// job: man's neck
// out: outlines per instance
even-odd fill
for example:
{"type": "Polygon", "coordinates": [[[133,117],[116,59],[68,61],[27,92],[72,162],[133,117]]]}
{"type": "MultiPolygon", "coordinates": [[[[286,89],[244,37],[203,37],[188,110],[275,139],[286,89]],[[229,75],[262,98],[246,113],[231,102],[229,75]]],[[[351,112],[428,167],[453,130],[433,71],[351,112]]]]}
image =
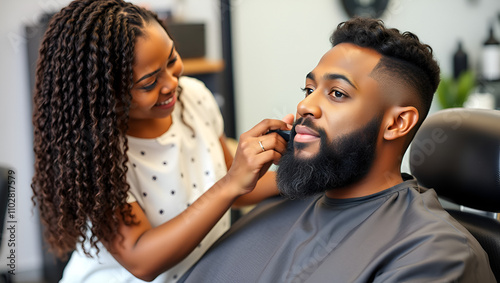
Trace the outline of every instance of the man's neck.
{"type": "Polygon", "coordinates": [[[360,197],[371,195],[392,187],[403,182],[403,180],[399,169],[397,170],[385,171],[385,173],[382,173],[377,170],[373,170],[368,173],[365,177],[354,183],[348,186],[340,188],[336,188],[331,190],[326,191],[326,196],[330,198],[339,199],[355,198],[360,197]]]}

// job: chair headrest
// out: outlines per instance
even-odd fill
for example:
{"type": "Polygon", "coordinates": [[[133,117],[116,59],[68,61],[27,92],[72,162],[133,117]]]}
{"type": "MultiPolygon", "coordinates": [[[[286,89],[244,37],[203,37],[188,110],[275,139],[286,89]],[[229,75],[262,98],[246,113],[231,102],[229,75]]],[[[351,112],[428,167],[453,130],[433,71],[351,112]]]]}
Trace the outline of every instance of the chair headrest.
{"type": "Polygon", "coordinates": [[[410,171],[417,179],[420,184],[429,188],[434,188],[439,196],[457,204],[485,211],[500,212],[500,111],[496,110],[455,108],[438,111],[427,118],[417,132],[410,149],[410,171]]]}

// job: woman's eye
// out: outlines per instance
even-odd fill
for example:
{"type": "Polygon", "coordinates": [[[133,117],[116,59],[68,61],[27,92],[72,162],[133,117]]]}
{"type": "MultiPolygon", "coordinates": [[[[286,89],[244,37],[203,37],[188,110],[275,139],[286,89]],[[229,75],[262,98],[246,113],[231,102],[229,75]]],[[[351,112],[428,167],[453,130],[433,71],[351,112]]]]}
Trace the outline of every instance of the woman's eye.
{"type": "Polygon", "coordinates": [[[167,63],[167,66],[171,66],[175,64],[177,62],[178,58],[176,55],[174,58],[167,63]]]}
{"type": "Polygon", "coordinates": [[[156,79],[153,83],[146,85],[140,88],[147,91],[150,91],[155,88],[155,87],[157,83],[156,79]]]}

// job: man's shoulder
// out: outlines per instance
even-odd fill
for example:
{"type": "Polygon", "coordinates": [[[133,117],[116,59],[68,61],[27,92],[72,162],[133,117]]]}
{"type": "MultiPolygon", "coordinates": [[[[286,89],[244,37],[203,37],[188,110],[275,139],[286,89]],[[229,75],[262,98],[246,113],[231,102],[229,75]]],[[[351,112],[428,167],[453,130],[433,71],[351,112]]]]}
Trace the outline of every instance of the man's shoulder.
{"type": "Polygon", "coordinates": [[[309,206],[314,205],[319,198],[318,196],[300,200],[290,200],[277,196],[263,201],[233,224],[231,228],[211,247],[194,267],[183,276],[179,282],[199,282],[208,278],[213,282],[255,282],[256,278],[265,267],[269,257],[269,251],[273,251],[280,243],[282,238],[293,225],[297,219],[309,206]],[[223,268],[213,269],[214,262],[223,268]]]}
{"type": "Polygon", "coordinates": [[[318,196],[310,197],[306,199],[294,200],[287,199],[280,196],[276,196],[265,200],[260,203],[252,210],[237,221],[226,234],[229,236],[236,233],[242,229],[249,230],[250,233],[261,234],[263,228],[267,231],[272,230],[278,230],[282,231],[294,223],[299,215],[308,207],[315,204],[320,197],[318,196]]]}

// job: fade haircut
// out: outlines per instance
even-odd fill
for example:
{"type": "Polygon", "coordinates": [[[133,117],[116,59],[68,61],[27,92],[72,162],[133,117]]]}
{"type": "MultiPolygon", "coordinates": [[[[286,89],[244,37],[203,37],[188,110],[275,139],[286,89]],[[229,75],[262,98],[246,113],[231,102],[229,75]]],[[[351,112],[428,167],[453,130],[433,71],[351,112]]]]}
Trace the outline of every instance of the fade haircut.
{"type": "Polygon", "coordinates": [[[340,23],[330,38],[332,45],[335,46],[341,43],[350,43],[361,47],[373,49],[382,55],[382,58],[374,69],[373,73],[378,72],[383,72],[385,76],[397,79],[397,83],[403,84],[411,90],[410,94],[417,94],[417,102],[415,106],[419,112],[419,120],[415,128],[415,132],[428,114],[434,94],[440,81],[440,68],[433,56],[432,48],[429,45],[421,43],[416,35],[410,32],[405,32],[401,33],[398,29],[392,28],[386,28],[381,20],[357,17],[344,22],[340,23]]]}

